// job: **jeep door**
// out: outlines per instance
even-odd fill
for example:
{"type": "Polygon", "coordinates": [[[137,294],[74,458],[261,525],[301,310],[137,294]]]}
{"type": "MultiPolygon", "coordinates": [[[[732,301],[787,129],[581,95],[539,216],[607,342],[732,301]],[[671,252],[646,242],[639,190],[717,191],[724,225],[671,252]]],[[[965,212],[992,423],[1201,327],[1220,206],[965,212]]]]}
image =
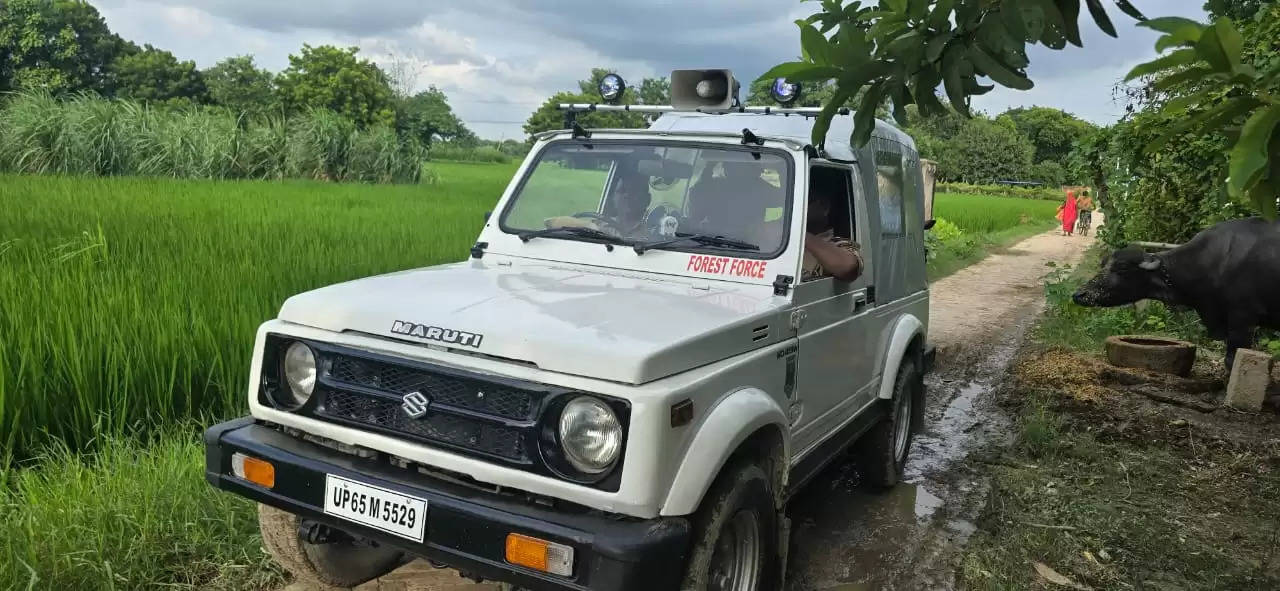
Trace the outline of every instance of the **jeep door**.
{"type": "MultiPolygon", "coordinates": [[[[853,282],[840,281],[831,277],[805,278],[802,273],[794,292],[793,326],[798,324],[798,374],[796,395],[791,402],[793,449],[797,459],[845,426],[875,395],[871,386],[874,380],[877,336],[870,312],[874,265],[869,249],[860,249],[865,264],[861,276],[853,282]]],[[[857,169],[816,159],[809,172],[809,191],[832,191],[831,224],[835,237],[857,240],[873,231],[867,222],[866,203],[857,169]]]]}

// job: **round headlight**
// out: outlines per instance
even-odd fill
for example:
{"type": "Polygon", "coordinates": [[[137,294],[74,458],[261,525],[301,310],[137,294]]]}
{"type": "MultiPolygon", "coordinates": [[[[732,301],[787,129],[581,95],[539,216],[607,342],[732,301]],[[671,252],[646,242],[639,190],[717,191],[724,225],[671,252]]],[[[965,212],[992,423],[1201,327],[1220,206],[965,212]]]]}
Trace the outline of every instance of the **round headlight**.
{"type": "Polygon", "coordinates": [[[619,100],[622,96],[626,88],[625,80],[617,74],[610,73],[601,78],[598,89],[603,100],[607,102],[613,102],[619,100]]]}
{"type": "Polygon", "coordinates": [[[559,435],[564,455],[575,469],[588,474],[600,474],[609,469],[621,453],[623,436],[622,428],[613,410],[599,399],[583,396],[570,401],[563,409],[559,422],[559,435]]]}
{"type": "Polygon", "coordinates": [[[282,362],[285,379],[288,385],[292,401],[295,407],[300,407],[308,401],[315,388],[317,376],[317,372],[315,356],[311,348],[300,342],[295,342],[287,348],[282,362]]]}
{"type": "Polygon", "coordinates": [[[775,101],[783,105],[788,105],[798,100],[803,89],[799,83],[790,83],[784,78],[776,78],[771,88],[771,94],[775,101]]]}

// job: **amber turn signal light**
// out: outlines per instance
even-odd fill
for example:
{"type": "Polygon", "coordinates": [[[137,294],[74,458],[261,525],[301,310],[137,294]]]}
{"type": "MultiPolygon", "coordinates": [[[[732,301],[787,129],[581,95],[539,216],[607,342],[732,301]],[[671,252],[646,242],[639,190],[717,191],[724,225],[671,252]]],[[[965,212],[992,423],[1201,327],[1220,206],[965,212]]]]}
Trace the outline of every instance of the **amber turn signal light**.
{"type": "Polygon", "coordinates": [[[509,563],[561,576],[572,576],[574,549],[568,546],[518,534],[512,533],[507,536],[505,547],[505,557],[509,563]]]}
{"type": "Polygon", "coordinates": [[[274,488],[275,478],[274,466],[269,462],[239,453],[234,453],[232,457],[232,470],[235,476],[267,488],[274,488]]]}

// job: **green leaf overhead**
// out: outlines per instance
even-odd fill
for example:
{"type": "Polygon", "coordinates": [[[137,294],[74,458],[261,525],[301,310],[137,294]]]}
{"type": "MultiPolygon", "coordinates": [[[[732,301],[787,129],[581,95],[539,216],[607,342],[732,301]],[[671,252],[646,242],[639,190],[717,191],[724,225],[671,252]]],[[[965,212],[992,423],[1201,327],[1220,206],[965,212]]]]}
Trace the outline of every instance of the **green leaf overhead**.
{"type": "Polygon", "coordinates": [[[1134,67],[1125,77],[1125,82],[1147,75],[1153,74],[1193,63],[1199,59],[1197,51],[1189,48],[1171,53],[1152,61],[1134,67]]]}
{"type": "Polygon", "coordinates": [[[1024,75],[1009,68],[987,53],[985,49],[977,45],[970,47],[967,55],[972,63],[984,74],[996,82],[1004,86],[1020,90],[1030,90],[1033,86],[1032,81],[1024,75]]]}
{"type": "Polygon", "coordinates": [[[1135,7],[1127,0],[1115,0],[1115,4],[1125,13],[1136,20],[1141,21],[1147,20],[1147,18],[1135,7]]]}
{"type": "Polygon", "coordinates": [[[1022,11],[1018,4],[1005,2],[1000,6],[999,11],[1001,21],[1010,36],[1022,40],[1027,40],[1028,30],[1023,18],[1022,11]]]}
{"type": "Polygon", "coordinates": [[[1263,174],[1268,170],[1271,139],[1280,123],[1280,105],[1272,105],[1253,114],[1242,129],[1240,138],[1231,153],[1229,186],[1234,194],[1241,194],[1261,179],[1263,174]]]}
{"type": "Polygon", "coordinates": [[[788,62],[774,67],[761,76],[772,79],[777,78],[785,78],[792,82],[802,82],[820,80],[828,80],[838,76],[845,71],[842,68],[805,62],[788,62]]]}
{"type": "Polygon", "coordinates": [[[1118,37],[1115,27],[1102,4],[1101,0],[1086,0],[1089,11],[1095,22],[1101,30],[1112,37],[1118,37]]]}
{"type": "Polygon", "coordinates": [[[1214,26],[1206,28],[1195,45],[1195,51],[1201,59],[1217,70],[1223,72],[1228,72],[1232,70],[1232,61],[1226,53],[1224,46],[1219,37],[1219,29],[1214,26]]]}
{"type": "Polygon", "coordinates": [[[1156,31],[1168,34],[1172,34],[1188,27],[1197,29],[1201,29],[1205,26],[1195,21],[1182,17],[1159,17],[1140,22],[1137,26],[1152,29],[1156,31]]]}
{"type": "Polygon", "coordinates": [[[1078,47],[1083,47],[1079,26],[1080,0],[1056,0],[1055,4],[1059,10],[1062,16],[1063,26],[1061,30],[1067,40],[1078,47]]]}

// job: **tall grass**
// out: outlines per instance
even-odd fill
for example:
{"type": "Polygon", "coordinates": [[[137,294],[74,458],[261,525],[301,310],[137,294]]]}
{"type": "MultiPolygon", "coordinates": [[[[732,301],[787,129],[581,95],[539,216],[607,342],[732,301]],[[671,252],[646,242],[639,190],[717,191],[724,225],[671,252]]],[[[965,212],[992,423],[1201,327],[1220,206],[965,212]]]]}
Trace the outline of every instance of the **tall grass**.
{"type": "Polygon", "coordinates": [[[125,100],[108,100],[88,93],[61,100],[44,93],[19,93],[0,103],[0,170],[19,173],[91,176],[151,176],[211,179],[261,179],[300,178],[321,180],[390,183],[417,183],[426,152],[415,140],[401,140],[391,128],[377,126],[362,130],[346,119],[328,110],[312,110],[283,121],[276,119],[248,120],[223,109],[202,107],[156,108],[125,100]]]}
{"type": "Polygon", "coordinates": [[[243,412],[250,351],[256,325],[273,316],[285,298],[301,291],[363,276],[463,259],[481,224],[511,174],[511,166],[432,164],[441,179],[432,186],[370,186],[304,182],[199,181],[138,178],[0,176],[0,326],[0,461],[6,449],[20,459],[48,440],[60,440],[79,450],[98,434],[132,432],[193,417],[224,417],[243,412]]]}
{"type": "Polygon", "coordinates": [[[958,226],[966,233],[981,233],[1001,231],[1021,225],[1032,224],[1041,224],[1054,220],[1058,203],[1049,201],[973,194],[938,193],[935,197],[933,213],[935,218],[943,218],[958,226]]]}
{"type": "Polygon", "coordinates": [[[507,163],[512,161],[512,156],[493,146],[462,146],[445,142],[441,142],[431,146],[429,150],[429,156],[432,161],[486,162],[493,163],[507,163]]]}
{"type": "Polygon", "coordinates": [[[202,447],[194,430],[172,430],[146,445],[133,438],[105,437],[90,455],[77,454],[64,446],[55,446],[41,456],[40,469],[0,469],[0,590],[60,589],[70,590],[179,589],[259,590],[279,587],[284,576],[262,551],[253,502],[214,489],[204,481],[202,447]]]}

